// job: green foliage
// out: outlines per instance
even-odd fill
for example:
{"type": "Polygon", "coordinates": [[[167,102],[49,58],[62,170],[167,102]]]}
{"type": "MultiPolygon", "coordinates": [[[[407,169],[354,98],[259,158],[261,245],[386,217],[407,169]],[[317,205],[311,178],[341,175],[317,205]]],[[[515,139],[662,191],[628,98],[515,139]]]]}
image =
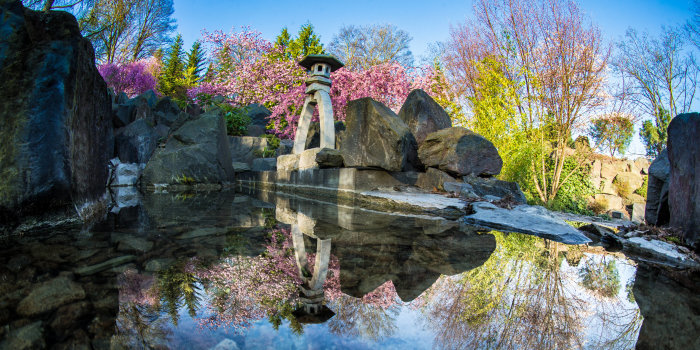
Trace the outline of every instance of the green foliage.
{"type": "Polygon", "coordinates": [[[648,177],[649,176],[644,176],[644,180],[642,186],[633,192],[641,196],[646,200],[647,198],[648,177]]]}
{"type": "Polygon", "coordinates": [[[320,42],[320,39],[313,30],[313,25],[307,23],[300,28],[296,38],[291,38],[291,37],[286,27],[282,29],[275,42],[275,46],[284,48],[284,56],[288,59],[298,59],[310,54],[323,54],[324,50],[323,46],[320,42]]]}
{"type": "Polygon", "coordinates": [[[169,96],[179,100],[183,100],[186,98],[185,71],[185,67],[182,59],[183,53],[182,47],[183,43],[182,36],[178,35],[169,50],[168,58],[164,61],[164,66],[158,79],[158,90],[166,96],[169,96]]]}
{"type": "Polygon", "coordinates": [[[616,176],[612,183],[620,197],[624,198],[625,199],[629,199],[630,195],[633,193],[629,183],[624,181],[620,181],[616,176]]]}
{"type": "Polygon", "coordinates": [[[202,72],[204,68],[205,60],[205,52],[202,50],[200,41],[195,41],[190,51],[188,52],[184,71],[184,75],[185,83],[186,87],[193,87],[197,85],[202,78],[202,72]]]}
{"type": "Polygon", "coordinates": [[[431,84],[432,89],[435,93],[434,98],[437,103],[442,107],[452,120],[465,122],[466,118],[460,104],[456,102],[457,98],[451,92],[450,88],[451,84],[447,80],[444,70],[439,60],[435,59],[433,63],[433,68],[435,71],[431,84]]]}
{"type": "Polygon", "coordinates": [[[248,126],[251,121],[248,115],[248,109],[245,107],[235,107],[225,103],[218,105],[224,112],[224,116],[227,130],[227,134],[233,136],[242,136],[246,134],[248,126]]]}
{"type": "Polygon", "coordinates": [[[564,176],[573,172],[567,181],[562,185],[553,201],[548,206],[553,210],[569,212],[586,215],[593,215],[593,211],[588,208],[588,202],[587,198],[594,195],[596,191],[595,187],[591,182],[588,175],[589,171],[586,167],[579,167],[573,159],[568,158],[565,160],[563,172],[564,176]]]}
{"type": "Polygon", "coordinates": [[[256,150],[254,153],[257,157],[268,158],[276,156],[276,151],[279,147],[281,140],[276,136],[272,134],[267,134],[262,136],[262,137],[267,139],[267,145],[262,151],[256,150]]]}
{"type": "Polygon", "coordinates": [[[646,149],[647,156],[654,158],[656,158],[661,151],[666,148],[667,132],[668,125],[671,119],[670,113],[665,109],[659,106],[654,121],[644,121],[640,130],[639,134],[646,149]]]}
{"type": "Polygon", "coordinates": [[[627,149],[632,139],[634,130],[634,126],[631,120],[622,116],[616,115],[608,117],[593,120],[589,133],[598,147],[602,150],[608,151],[612,158],[616,153],[623,154],[627,149]]]}

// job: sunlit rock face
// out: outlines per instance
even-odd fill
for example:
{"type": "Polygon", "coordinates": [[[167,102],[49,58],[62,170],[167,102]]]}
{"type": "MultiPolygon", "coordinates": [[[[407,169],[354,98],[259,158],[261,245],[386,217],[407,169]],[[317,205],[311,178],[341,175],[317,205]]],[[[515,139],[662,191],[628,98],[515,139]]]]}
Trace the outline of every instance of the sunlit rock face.
{"type": "Polygon", "coordinates": [[[75,18],[63,11],[45,13],[24,9],[20,1],[2,1],[0,8],[0,104],[0,211],[27,214],[40,212],[48,208],[64,207],[72,201],[80,202],[95,199],[104,193],[107,176],[107,163],[112,154],[113,140],[110,103],[105,83],[95,67],[94,52],[90,42],[82,37],[75,18]]]}
{"type": "Polygon", "coordinates": [[[696,250],[700,250],[700,144],[696,141],[700,133],[700,113],[688,113],[679,115],[673,118],[668,128],[668,155],[670,166],[670,170],[668,202],[671,215],[670,220],[670,226],[681,228],[685,239],[687,243],[694,246],[696,250]]]}
{"type": "Polygon", "coordinates": [[[415,137],[416,141],[419,145],[424,141],[428,134],[443,129],[451,127],[452,124],[449,116],[440,105],[436,102],[423,90],[419,89],[411,91],[398,114],[398,115],[407,125],[415,137]]]}

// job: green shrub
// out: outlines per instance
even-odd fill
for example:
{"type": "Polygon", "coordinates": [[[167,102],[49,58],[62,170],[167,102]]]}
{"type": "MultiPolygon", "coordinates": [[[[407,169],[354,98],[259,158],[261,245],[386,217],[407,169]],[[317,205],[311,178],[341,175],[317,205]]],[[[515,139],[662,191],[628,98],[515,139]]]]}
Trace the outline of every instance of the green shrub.
{"type": "Polygon", "coordinates": [[[641,196],[646,200],[647,198],[648,177],[649,176],[645,176],[644,179],[642,186],[633,192],[641,196]]]}
{"type": "Polygon", "coordinates": [[[246,134],[248,126],[251,121],[247,114],[248,113],[247,108],[243,107],[234,107],[227,104],[222,104],[218,106],[224,111],[224,116],[226,124],[227,134],[233,136],[242,136],[246,134]]]}
{"type": "Polygon", "coordinates": [[[564,184],[560,188],[554,200],[546,205],[552,210],[569,212],[578,214],[589,215],[594,214],[588,207],[588,197],[595,195],[595,188],[588,177],[589,169],[584,166],[577,168],[575,161],[569,157],[564,164],[564,168],[562,172],[563,176],[573,171],[575,171],[564,184]]]}

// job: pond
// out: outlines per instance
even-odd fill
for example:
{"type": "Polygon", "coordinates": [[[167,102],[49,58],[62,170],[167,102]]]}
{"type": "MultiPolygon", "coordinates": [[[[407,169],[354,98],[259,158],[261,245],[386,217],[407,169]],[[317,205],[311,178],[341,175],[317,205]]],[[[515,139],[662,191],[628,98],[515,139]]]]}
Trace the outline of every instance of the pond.
{"type": "Polygon", "coordinates": [[[85,228],[71,223],[42,228],[0,241],[0,349],[34,348],[157,349],[434,349],[561,349],[700,348],[697,337],[700,321],[697,272],[676,271],[632,260],[617,252],[608,252],[599,247],[567,245],[527,235],[483,230],[441,218],[381,212],[266,192],[224,193],[128,193],[119,197],[122,208],[113,210],[104,221],[85,228]]]}

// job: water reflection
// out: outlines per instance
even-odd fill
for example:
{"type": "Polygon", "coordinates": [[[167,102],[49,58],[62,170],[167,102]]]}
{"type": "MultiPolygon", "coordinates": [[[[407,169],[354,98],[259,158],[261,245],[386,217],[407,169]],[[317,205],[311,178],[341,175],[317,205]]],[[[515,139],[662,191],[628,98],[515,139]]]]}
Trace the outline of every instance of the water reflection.
{"type": "Polygon", "coordinates": [[[18,343],[66,348],[161,349],[170,348],[329,348],[575,348],[699,348],[695,335],[700,326],[697,273],[670,272],[628,260],[622,255],[584,246],[569,246],[526,235],[482,232],[441,218],[402,216],[266,193],[208,193],[199,194],[147,194],[140,200],[127,200],[102,223],[81,234],[81,227],[65,227],[3,241],[0,261],[0,348],[15,348],[18,343]],[[42,302],[41,294],[60,300],[55,306],[31,313],[16,306],[42,302]],[[66,297],[66,286],[55,281],[71,281],[70,288],[83,290],[66,297]]]}

